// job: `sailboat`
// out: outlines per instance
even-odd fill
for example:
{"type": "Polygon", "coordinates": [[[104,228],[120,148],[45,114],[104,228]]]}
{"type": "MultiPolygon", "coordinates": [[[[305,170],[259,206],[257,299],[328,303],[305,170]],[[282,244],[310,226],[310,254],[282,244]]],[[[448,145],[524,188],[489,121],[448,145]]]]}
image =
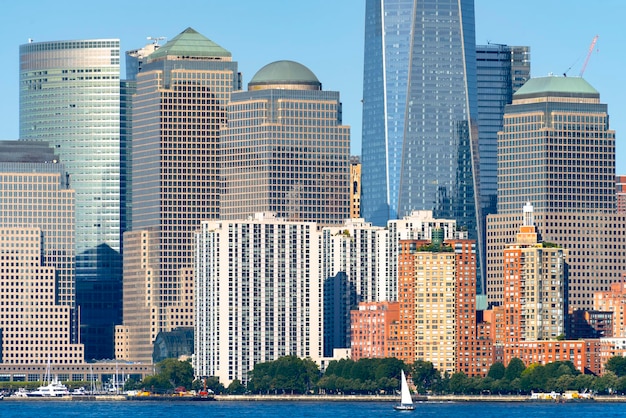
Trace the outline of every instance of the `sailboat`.
{"type": "Polygon", "coordinates": [[[415,409],[411,395],[409,389],[407,382],[406,377],[403,370],[401,370],[401,399],[400,404],[394,406],[394,410],[407,411],[411,411],[415,409]]]}

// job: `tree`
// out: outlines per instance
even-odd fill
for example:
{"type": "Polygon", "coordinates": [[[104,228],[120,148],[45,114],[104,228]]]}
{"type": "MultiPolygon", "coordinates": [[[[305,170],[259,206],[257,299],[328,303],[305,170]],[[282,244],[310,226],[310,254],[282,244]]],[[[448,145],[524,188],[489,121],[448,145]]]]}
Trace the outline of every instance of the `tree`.
{"type": "Polygon", "coordinates": [[[162,361],[157,364],[157,372],[170,382],[173,387],[177,387],[181,386],[187,388],[191,388],[193,380],[193,368],[190,362],[186,361],[180,361],[176,359],[169,358],[162,361]]]}
{"type": "Polygon", "coordinates": [[[470,379],[462,372],[457,372],[452,375],[449,382],[449,389],[452,393],[456,394],[460,394],[467,393],[470,386],[470,379]]]}
{"type": "Polygon", "coordinates": [[[488,372],[488,377],[493,378],[491,379],[497,380],[502,379],[505,375],[506,368],[505,367],[502,362],[495,362],[497,363],[493,363],[488,372]]]}
{"type": "Polygon", "coordinates": [[[237,379],[234,379],[229,385],[227,389],[228,394],[235,395],[237,395],[244,394],[246,389],[244,385],[237,379]]]}
{"type": "Polygon", "coordinates": [[[595,380],[594,390],[600,393],[611,394],[615,389],[618,385],[618,379],[616,375],[611,371],[606,371],[603,375],[595,380]]]}
{"type": "Polygon", "coordinates": [[[431,389],[433,385],[441,379],[439,371],[435,369],[431,362],[421,360],[417,360],[412,367],[412,379],[418,391],[423,393],[431,389]]]}
{"type": "Polygon", "coordinates": [[[510,381],[512,381],[517,378],[520,378],[522,373],[526,368],[524,364],[521,359],[517,358],[510,359],[511,360],[506,368],[504,378],[510,381]]]}
{"type": "Polygon", "coordinates": [[[316,385],[319,379],[319,370],[316,364],[312,360],[308,359],[303,360],[294,355],[277,358],[277,360],[256,364],[250,374],[250,378],[248,386],[250,390],[259,393],[274,391],[297,393],[304,393],[316,385]]]}
{"type": "Polygon", "coordinates": [[[146,376],[142,381],[142,387],[146,390],[153,392],[160,393],[168,391],[175,387],[171,382],[165,375],[161,374],[154,374],[156,375],[146,376]]]}
{"type": "Polygon", "coordinates": [[[626,357],[618,356],[612,356],[607,362],[605,366],[606,370],[612,371],[618,377],[626,376],[626,357]]]}

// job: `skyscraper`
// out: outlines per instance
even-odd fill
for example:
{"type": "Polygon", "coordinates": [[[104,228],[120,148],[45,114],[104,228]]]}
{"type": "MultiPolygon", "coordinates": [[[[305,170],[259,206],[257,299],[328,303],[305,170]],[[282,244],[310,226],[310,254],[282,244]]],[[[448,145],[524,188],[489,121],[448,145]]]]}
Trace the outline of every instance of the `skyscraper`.
{"type": "Polygon", "coordinates": [[[321,296],[319,273],[319,251],[317,225],[312,222],[294,222],[276,218],[273,214],[256,214],[254,218],[243,220],[203,222],[196,236],[195,281],[195,352],[194,367],[196,376],[217,376],[225,385],[237,379],[245,383],[249,380],[249,373],[257,363],[268,362],[289,354],[319,362],[321,355],[321,296]]]}
{"type": "Polygon", "coordinates": [[[342,125],[341,103],[338,92],[324,91],[317,77],[304,65],[291,61],[277,61],[264,66],[254,76],[248,86],[248,92],[235,92],[228,107],[228,126],[221,131],[222,169],[224,184],[220,213],[222,219],[244,219],[256,213],[271,212],[282,218],[297,221],[315,222],[322,225],[341,224],[350,217],[349,184],[350,174],[349,127],[342,125]]]}
{"type": "Polygon", "coordinates": [[[137,75],[137,88],[132,105],[132,230],[124,234],[124,288],[141,286],[143,300],[129,296],[124,298],[124,325],[116,328],[117,357],[151,362],[152,343],[160,331],[169,331],[178,326],[193,326],[192,290],[193,286],[193,237],[202,220],[216,219],[219,215],[220,180],[219,173],[219,131],[226,123],[226,107],[233,91],[240,89],[240,76],[229,52],[191,28],[187,29],[146,57],[141,70],[137,75]]]}
{"type": "Polygon", "coordinates": [[[366,5],[364,76],[363,103],[363,142],[362,146],[363,184],[362,209],[363,217],[377,225],[384,225],[387,220],[407,215],[413,210],[434,210],[434,217],[454,217],[460,227],[467,227],[472,236],[476,236],[475,181],[472,142],[475,138],[471,134],[472,125],[470,121],[476,117],[476,73],[473,0],[445,0],[426,2],[415,2],[408,0],[369,0],[366,5]]]}
{"type": "MultiPolygon", "coordinates": [[[[511,103],[513,95],[530,77],[530,48],[523,46],[511,46],[499,44],[490,44],[476,46],[477,71],[478,117],[479,176],[480,192],[479,200],[481,209],[480,228],[482,232],[480,254],[486,254],[486,239],[485,235],[486,216],[497,212],[497,143],[498,133],[502,128],[505,106],[511,103]]],[[[485,277],[485,263],[482,263],[481,277],[485,277]]]]}
{"type": "MultiPolygon", "coordinates": [[[[119,39],[98,39],[28,43],[20,46],[20,140],[47,141],[52,145],[67,169],[70,185],[76,193],[76,287],[61,287],[59,298],[73,308],[77,305],[81,306],[81,334],[87,357],[110,357],[113,352],[112,340],[106,345],[90,338],[107,331],[112,337],[113,324],[120,319],[119,306],[109,305],[95,316],[90,310],[96,305],[90,299],[91,291],[101,284],[109,288],[121,288],[120,221],[120,70],[119,39]]],[[[73,340],[77,341],[77,327],[73,326],[73,340]]],[[[119,299],[119,295],[111,294],[112,298],[119,299]]]]}
{"type": "Polygon", "coordinates": [[[470,239],[481,240],[478,233],[477,176],[478,157],[476,127],[477,110],[476,97],[476,59],[473,0],[442,0],[425,2],[405,0],[368,0],[366,6],[363,108],[362,171],[362,217],[376,225],[384,225],[387,220],[404,216],[415,210],[432,210],[434,217],[455,219],[459,228],[468,229],[470,239]]]}
{"type": "Polygon", "coordinates": [[[502,128],[505,106],[512,102],[513,95],[530,77],[530,48],[495,44],[476,46],[477,55],[478,126],[479,134],[480,177],[480,199],[483,216],[497,212],[497,134],[502,128]]]}
{"type": "Polygon", "coordinates": [[[600,94],[582,78],[549,76],[531,79],[514,94],[512,104],[506,107],[503,129],[498,136],[498,214],[487,217],[487,293],[489,301],[495,304],[501,303],[504,291],[502,264],[504,246],[513,240],[522,221],[519,211],[528,201],[534,208],[535,227],[542,240],[561,245],[568,253],[568,275],[567,292],[570,311],[577,309],[592,309],[594,292],[609,290],[611,283],[619,280],[626,266],[625,216],[616,214],[615,179],[615,132],[610,129],[607,105],[600,102],[600,94]]]}

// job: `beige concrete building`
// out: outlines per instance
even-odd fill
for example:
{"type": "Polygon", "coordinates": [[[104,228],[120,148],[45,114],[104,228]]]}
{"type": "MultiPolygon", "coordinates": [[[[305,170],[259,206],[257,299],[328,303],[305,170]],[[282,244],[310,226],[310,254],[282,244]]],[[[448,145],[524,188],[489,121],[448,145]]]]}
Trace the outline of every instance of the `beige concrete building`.
{"type": "Polygon", "coordinates": [[[74,191],[69,189],[64,167],[57,162],[52,149],[48,144],[22,141],[1,141],[0,146],[0,332],[1,362],[6,364],[25,365],[48,364],[75,364],[83,362],[84,348],[72,334],[72,309],[74,305],[74,214],[74,191]]]}
{"type": "Polygon", "coordinates": [[[512,104],[506,107],[503,129],[498,138],[498,214],[487,216],[487,295],[490,303],[499,304],[503,301],[504,287],[503,250],[507,244],[514,242],[517,230],[523,224],[519,209],[529,201],[533,206],[536,230],[542,241],[558,244],[567,251],[568,293],[569,310],[592,308],[594,292],[608,290],[611,283],[618,281],[626,267],[626,216],[616,214],[615,182],[615,132],[610,129],[607,105],[600,103],[600,94],[581,77],[544,77],[530,80],[514,94],[512,104]]]}
{"type": "Polygon", "coordinates": [[[132,232],[125,233],[124,252],[124,324],[116,329],[116,352],[122,359],[151,362],[152,344],[159,331],[170,331],[179,324],[193,327],[193,311],[191,298],[194,245],[193,237],[202,220],[218,219],[220,208],[221,180],[219,176],[219,131],[226,123],[226,107],[233,91],[240,89],[240,76],[229,52],[189,27],[145,58],[137,77],[137,94],[133,97],[132,190],[133,201],[132,218],[132,232]]]}
{"type": "Polygon", "coordinates": [[[525,205],[523,209],[524,215],[524,224],[520,229],[515,242],[506,246],[504,253],[504,309],[506,317],[505,323],[507,339],[506,345],[513,345],[522,340],[529,341],[554,339],[565,334],[565,287],[566,277],[565,272],[566,254],[562,247],[539,242],[534,224],[533,209],[531,205],[525,205]]]}
{"type": "Polygon", "coordinates": [[[220,212],[221,220],[245,219],[257,213],[270,212],[292,221],[315,222],[319,225],[339,225],[350,217],[350,127],[342,125],[342,114],[339,93],[322,90],[322,85],[315,75],[304,65],[291,61],[277,61],[264,66],[254,76],[248,85],[248,91],[234,93],[228,106],[228,125],[221,130],[222,172],[224,183],[220,212]]]}

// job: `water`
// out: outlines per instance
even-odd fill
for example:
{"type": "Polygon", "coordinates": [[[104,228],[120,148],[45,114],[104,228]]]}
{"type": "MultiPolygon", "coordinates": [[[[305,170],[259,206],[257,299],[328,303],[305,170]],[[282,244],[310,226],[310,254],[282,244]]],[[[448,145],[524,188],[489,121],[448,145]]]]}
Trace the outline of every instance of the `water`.
{"type": "Polygon", "coordinates": [[[76,418],[94,417],[155,418],[209,418],[250,417],[258,418],[273,417],[289,418],[308,417],[352,418],[361,417],[384,417],[455,418],[592,418],[612,418],[623,417],[626,413],[626,403],[569,403],[565,404],[481,402],[471,403],[417,403],[415,412],[399,412],[392,409],[393,402],[253,402],[154,402],[146,401],[138,402],[128,401],[106,402],[30,401],[0,401],[0,417],[25,418],[49,418],[53,417],[76,418]]]}

